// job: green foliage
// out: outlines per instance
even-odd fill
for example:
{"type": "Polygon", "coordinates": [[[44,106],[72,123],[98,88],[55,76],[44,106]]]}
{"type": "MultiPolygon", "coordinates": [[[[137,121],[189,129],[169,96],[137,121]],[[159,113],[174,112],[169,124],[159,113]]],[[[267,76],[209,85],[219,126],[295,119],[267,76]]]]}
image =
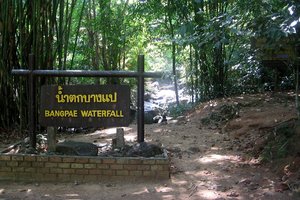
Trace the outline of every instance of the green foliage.
{"type": "MultiPolygon", "coordinates": [[[[3,111],[0,115],[2,126],[10,127],[17,123],[23,127],[27,124],[26,113],[27,100],[25,84],[23,80],[18,78],[12,78],[9,73],[12,68],[28,68],[28,54],[33,52],[36,56],[36,68],[41,69],[122,70],[136,70],[138,54],[146,54],[146,70],[164,71],[166,76],[181,82],[191,96],[194,102],[207,100],[212,98],[246,92],[256,92],[261,86],[261,66],[256,56],[256,52],[251,43],[251,39],[257,37],[265,37],[269,48],[279,48],[278,41],[292,34],[296,34],[297,41],[299,44],[299,10],[300,4],[296,0],[286,1],[279,0],[225,1],[191,0],[159,0],[143,1],[109,0],[94,1],[82,0],[57,1],[45,0],[26,1],[12,0],[1,0],[0,8],[0,95],[6,97],[0,104],[3,111]],[[20,118],[25,119],[21,123],[20,118]]],[[[104,83],[110,80],[83,78],[70,78],[58,80],[69,84],[81,84],[104,83]]],[[[174,108],[174,113],[180,113],[190,106],[185,105],[174,108]]],[[[292,82],[292,68],[285,76],[288,82],[292,82]]],[[[42,79],[40,84],[57,82],[57,79],[46,80],[42,79]]],[[[134,85],[135,80],[127,79],[120,81],[134,85]]]]}
{"type": "Polygon", "coordinates": [[[270,134],[268,141],[262,152],[261,157],[262,161],[271,162],[269,161],[286,157],[289,153],[289,147],[293,139],[292,139],[295,134],[294,130],[293,128],[286,125],[279,127],[274,130],[273,134],[270,134]]]}
{"type": "Polygon", "coordinates": [[[168,108],[168,112],[170,116],[175,117],[181,116],[186,114],[186,113],[194,108],[194,104],[192,103],[188,103],[186,104],[181,104],[178,106],[174,104],[169,106],[168,108]]]}

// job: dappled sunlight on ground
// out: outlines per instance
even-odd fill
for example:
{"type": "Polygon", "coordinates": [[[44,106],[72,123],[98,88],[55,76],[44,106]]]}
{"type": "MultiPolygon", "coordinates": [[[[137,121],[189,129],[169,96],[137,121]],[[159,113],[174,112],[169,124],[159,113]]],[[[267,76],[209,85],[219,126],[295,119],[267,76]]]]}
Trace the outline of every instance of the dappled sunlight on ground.
{"type": "Polygon", "coordinates": [[[206,200],[212,199],[216,199],[219,195],[218,196],[217,192],[209,190],[201,190],[201,191],[197,193],[201,199],[206,200]]]}
{"type": "Polygon", "coordinates": [[[207,155],[206,155],[196,160],[197,161],[204,164],[207,163],[213,163],[211,162],[222,163],[219,161],[226,161],[233,162],[237,162],[240,160],[236,157],[238,156],[232,155],[227,155],[213,154],[209,154],[207,155]]]}
{"type": "MultiPolygon", "coordinates": [[[[145,141],[162,144],[167,149],[171,164],[171,179],[166,181],[156,180],[152,182],[140,182],[130,181],[114,183],[109,182],[90,184],[42,184],[38,186],[31,184],[32,191],[27,193],[27,185],[23,191],[13,190],[5,184],[0,186],[0,199],[2,198],[1,194],[16,194],[31,197],[30,195],[41,195],[47,199],[101,199],[112,200],[116,199],[129,200],[157,200],[223,200],[227,199],[242,200],[254,199],[263,200],[291,200],[298,199],[293,197],[290,191],[285,190],[278,193],[276,185],[281,179],[265,166],[261,164],[259,159],[245,153],[245,147],[240,145],[246,144],[250,140],[238,141],[232,137],[232,130],[238,129],[233,125],[238,124],[248,128],[242,130],[243,136],[265,133],[255,125],[259,122],[269,122],[259,126],[263,128],[273,126],[275,122],[272,117],[276,116],[276,120],[282,121],[292,117],[291,107],[287,112],[286,106],[279,106],[280,99],[275,99],[272,105],[264,95],[249,95],[229,99],[223,102],[216,100],[210,101],[199,106],[197,110],[186,117],[184,121],[170,122],[166,124],[159,124],[145,125],[145,141]],[[237,117],[218,126],[209,124],[205,125],[201,124],[201,119],[228,102],[237,102],[244,108],[237,117]],[[258,130],[256,134],[253,130],[258,130]]],[[[98,130],[88,134],[72,134],[69,139],[110,144],[116,133],[116,128],[98,130]]],[[[128,127],[124,127],[126,143],[136,142],[137,134],[137,124],[132,124],[128,127]]]]}
{"type": "Polygon", "coordinates": [[[146,187],[141,190],[136,192],[131,193],[134,195],[139,195],[145,193],[149,193],[148,189],[146,187]]]}

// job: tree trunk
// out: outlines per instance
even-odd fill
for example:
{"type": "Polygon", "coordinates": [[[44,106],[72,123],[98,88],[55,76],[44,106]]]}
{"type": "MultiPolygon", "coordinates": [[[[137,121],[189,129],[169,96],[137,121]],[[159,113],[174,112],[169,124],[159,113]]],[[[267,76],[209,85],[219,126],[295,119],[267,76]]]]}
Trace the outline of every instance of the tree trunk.
{"type": "Polygon", "coordinates": [[[296,69],[295,76],[296,74],[295,81],[296,81],[295,88],[296,86],[295,91],[296,97],[295,99],[297,115],[298,118],[299,120],[300,118],[299,119],[300,116],[299,100],[299,96],[298,98],[299,92],[299,68],[298,59],[296,59],[296,69]]]}
{"type": "Polygon", "coordinates": [[[172,69],[174,81],[174,87],[175,91],[176,101],[177,106],[179,106],[179,100],[178,87],[177,80],[176,65],[176,45],[174,40],[172,43],[172,69]]]}

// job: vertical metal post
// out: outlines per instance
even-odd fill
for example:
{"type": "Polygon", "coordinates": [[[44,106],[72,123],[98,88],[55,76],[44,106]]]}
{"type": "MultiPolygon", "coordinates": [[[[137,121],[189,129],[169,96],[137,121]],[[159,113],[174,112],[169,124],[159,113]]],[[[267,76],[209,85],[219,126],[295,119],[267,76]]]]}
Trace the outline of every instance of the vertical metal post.
{"type": "Polygon", "coordinates": [[[28,107],[29,127],[30,141],[31,147],[35,149],[36,147],[36,128],[35,123],[36,125],[35,118],[35,79],[32,71],[34,70],[34,56],[35,55],[31,54],[29,56],[29,68],[30,72],[28,82],[29,80],[29,105],[28,107]]]}
{"type": "Polygon", "coordinates": [[[138,58],[138,74],[139,72],[138,79],[138,99],[137,103],[138,107],[138,117],[137,130],[138,128],[137,138],[139,143],[144,142],[144,73],[144,55],[139,55],[138,58]]]}

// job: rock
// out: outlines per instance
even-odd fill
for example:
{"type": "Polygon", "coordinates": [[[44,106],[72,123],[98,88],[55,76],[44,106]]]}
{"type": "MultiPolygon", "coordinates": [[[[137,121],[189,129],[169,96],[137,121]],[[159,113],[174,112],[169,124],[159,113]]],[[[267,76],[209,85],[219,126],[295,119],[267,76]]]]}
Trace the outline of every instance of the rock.
{"type": "Polygon", "coordinates": [[[47,127],[47,144],[48,146],[47,151],[50,152],[54,152],[56,147],[56,138],[57,128],[53,127],[47,127]]]}
{"type": "Polygon", "coordinates": [[[144,94],[144,100],[148,102],[152,99],[152,97],[151,93],[148,92],[144,94]]]}
{"type": "Polygon", "coordinates": [[[157,116],[158,113],[156,111],[152,110],[148,111],[145,111],[144,114],[144,123],[147,124],[152,124],[154,123],[153,120],[154,117],[157,116]]]}
{"type": "Polygon", "coordinates": [[[176,147],[167,149],[169,151],[173,153],[180,153],[182,151],[179,147],[176,147]]]}
{"type": "Polygon", "coordinates": [[[199,153],[200,152],[200,148],[198,147],[189,147],[188,150],[189,151],[192,153],[199,153]]]}
{"type": "Polygon", "coordinates": [[[117,148],[121,149],[125,147],[124,131],[124,129],[122,128],[117,128],[116,139],[115,149],[116,148],[117,148]]]}
{"type": "Polygon", "coordinates": [[[243,179],[241,180],[237,183],[244,185],[245,186],[250,184],[251,182],[251,180],[247,179],[243,179]]]}
{"type": "Polygon", "coordinates": [[[286,190],[289,190],[289,186],[285,183],[281,182],[274,185],[276,186],[274,188],[276,192],[282,192],[286,190]]]}
{"type": "Polygon", "coordinates": [[[257,183],[252,182],[248,185],[248,189],[251,190],[255,190],[259,188],[259,184],[257,183]]]}
{"type": "Polygon", "coordinates": [[[110,184],[106,184],[106,187],[115,187],[117,185],[113,184],[109,183],[110,184]]]}
{"type": "Polygon", "coordinates": [[[238,197],[239,195],[236,191],[232,191],[228,194],[226,195],[229,197],[238,197]]]}
{"type": "Polygon", "coordinates": [[[134,157],[138,156],[147,157],[153,157],[157,155],[159,155],[163,153],[163,150],[158,145],[146,143],[147,142],[142,142],[137,144],[136,144],[132,146],[130,150],[127,152],[127,156],[134,157]]]}
{"type": "Polygon", "coordinates": [[[228,191],[230,188],[226,186],[220,185],[215,185],[214,188],[214,190],[224,192],[228,191]]]}
{"type": "Polygon", "coordinates": [[[157,104],[146,101],[144,103],[144,123],[146,124],[150,124],[154,123],[153,120],[153,118],[157,116],[157,115],[163,111],[163,109],[159,106],[157,104]]]}
{"type": "Polygon", "coordinates": [[[61,154],[68,155],[87,156],[97,156],[98,154],[98,147],[95,145],[91,143],[82,142],[68,141],[63,141],[65,142],[58,143],[56,146],[56,152],[61,154]]]}
{"type": "Polygon", "coordinates": [[[156,191],[156,189],[154,188],[149,188],[151,187],[147,188],[147,191],[150,193],[155,193],[156,191]]]}
{"type": "Polygon", "coordinates": [[[167,122],[167,120],[166,115],[161,115],[163,116],[158,115],[153,118],[153,123],[162,123],[167,122]]]}
{"type": "Polygon", "coordinates": [[[162,118],[163,117],[158,115],[154,117],[153,118],[153,123],[158,123],[162,118]]]}
{"type": "Polygon", "coordinates": [[[184,116],[178,116],[176,119],[176,124],[180,125],[185,124],[186,124],[186,117],[184,116]]]}

